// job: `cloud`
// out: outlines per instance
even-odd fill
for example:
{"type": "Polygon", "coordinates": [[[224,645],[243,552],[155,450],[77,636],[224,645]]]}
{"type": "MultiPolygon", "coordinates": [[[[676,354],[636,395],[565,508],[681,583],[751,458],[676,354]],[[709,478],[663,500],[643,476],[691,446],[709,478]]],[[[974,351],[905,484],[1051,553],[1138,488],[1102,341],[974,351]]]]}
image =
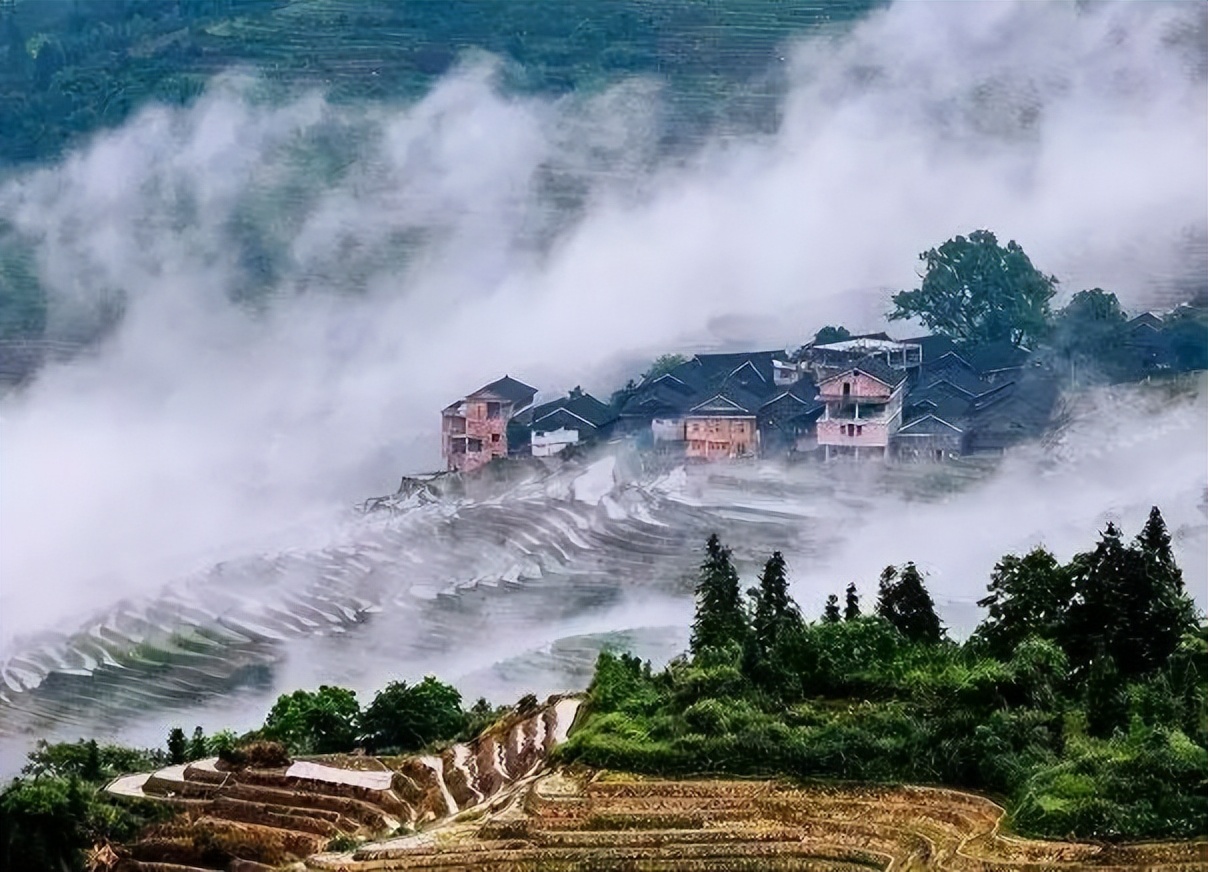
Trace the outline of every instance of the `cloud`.
{"type": "Polygon", "coordinates": [[[101,346],[71,365],[54,366],[0,404],[2,641],[238,554],[322,542],[355,498],[388,489],[399,474],[438,465],[437,412],[451,399],[505,371],[555,393],[578,383],[603,394],[655,353],[738,340],[769,347],[801,343],[825,322],[879,327],[891,289],[912,285],[917,253],[957,233],[987,226],[1020,244],[1069,291],[1096,284],[1119,292],[1126,305],[1145,306],[1204,271],[1208,181],[1202,5],[895,4],[841,35],[803,42],[791,53],[779,130],[705,139],[686,152],[660,149],[659,83],[634,79],[601,93],[552,100],[501,93],[491,61],[476,61],[454,72],[413,105],[332,105],[319,94],[268,103],[254,77],[221,76],[191,109],[152,108],[55,165],[23,174],[0,186],[0,206],[52,295],[51,330],[67,335],[94,321],[106,301],[123,300],[125,318],[101,346]]]}

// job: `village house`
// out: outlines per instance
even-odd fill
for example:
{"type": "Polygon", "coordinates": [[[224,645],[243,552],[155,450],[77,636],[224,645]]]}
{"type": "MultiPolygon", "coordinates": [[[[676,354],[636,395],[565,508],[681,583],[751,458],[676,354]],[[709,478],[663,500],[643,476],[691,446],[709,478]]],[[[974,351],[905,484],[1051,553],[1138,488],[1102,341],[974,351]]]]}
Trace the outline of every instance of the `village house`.
{"type": "Polygon", "coordinates": [[[798,378],[791,386],[778,392],[760,406],[757,418],[760,448],[763,453],[805,454],[817,449],[816,426],[818,420],[825,409],[825,404],[817,399],[818,389],[811,378],[799,371],[798,378]]]}
{"type": "Polygon", "coordinates": [[[775,359],[785,357],[783,352],[760,351],[740,353],[699,354],[670,371],[643,382],[623,406],[621,416],[627,430],[637,432],[647,428],[654,446],[664,450],[683,451],[687,456],[716,458],[756,453],[758,444],[758,434],[755,427],[756,412],[763,401],[776,390],[775,359]]]}
{"type": "Polygon", "coordinates": [[[817,425],[817,440],[827,460],[835,456],[872,457],[887,457],[891,438],[901,426],[903,401],[907,375],[904,370],[890,367],[877,355],[869,355],[850,367],[819,381],[817,399],[827,407],[817,425]]]}
{"type": "Polygon", "coordinates": [[[685,416],[686,456],[691,459],[712,460],[751,456],[758,453],[759,441],[757,426],[757,411],[761,404],[760,398],[737,385],[730,385],[693,406],[685,416]]]}
{"type": "Polygon", "coordinates": [[[607,438],[618,416],[611,407],[576,387],[565,397],[536,407],[523,415],[531,433],[530,440],[532,457],[544,457],[560,453],[568,446],[607,438]]]}
{"type": "Polygon", "coordinates": [[[506,376],[483,387],[446,407],[442,412],[442,453],[449,471],[472,472],[495,458],[508,456],[508,422],[518,413],[530,405],[536,394],[536,389],[506,376]]]}

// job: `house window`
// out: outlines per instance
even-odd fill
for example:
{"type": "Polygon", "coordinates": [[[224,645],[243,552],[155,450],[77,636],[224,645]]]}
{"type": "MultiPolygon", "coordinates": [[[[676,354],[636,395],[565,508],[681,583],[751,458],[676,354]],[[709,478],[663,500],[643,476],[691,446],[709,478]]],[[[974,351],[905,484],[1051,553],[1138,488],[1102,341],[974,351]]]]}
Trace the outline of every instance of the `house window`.
{"type": "Polygon", "coordinates": [[[842,396],[846,397],[850,396],[851,392],[851,384],[848,382],[843,382],[842,387],[842,396]]]}
{"type": "Polygon", "coordinates": [[[482,452],[482,439],[470,438],[466,440],[466,451],[471,453],[482,452]]]}
{"type": "Polygon", "coordinates": [[[496,419],[500,417],[501,413],[501,403],[488,401],[486,405],[487,407],[487,419],[496,419]]]}
{"type": "Polygon", "coordinates": [[[862,435],[863,427],[862,425],[856,425],[856,435],[862,435]]]}
{"type": "Polygon", "coordinates": [[[935,459],[938,461],[942,461],[944,458],[944,451],[938,448],[935,452],[935,459]]]}
{"type": "Polygon", "coordinates": [[[464,454],[466,451],[466,440],[463,438],[456,438],[451,440],[451,454],[464,454]]]}
{"type": "Polygon", "coordinates": [[[501,434],[497,433],[491,434],[491,439],[492,443],[499,443],[501,440],[501,434]]]}

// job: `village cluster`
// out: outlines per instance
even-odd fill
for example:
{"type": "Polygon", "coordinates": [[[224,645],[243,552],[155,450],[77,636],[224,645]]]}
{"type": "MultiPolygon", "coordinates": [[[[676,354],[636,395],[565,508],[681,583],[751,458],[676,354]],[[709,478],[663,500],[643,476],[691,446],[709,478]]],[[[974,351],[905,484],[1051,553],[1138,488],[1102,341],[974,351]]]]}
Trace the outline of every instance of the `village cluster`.
{"type": "MultiPolygon", "coordinates": [[[[961,344],[935,334],[896,341],[883,332],[806,345],[798,350],[698,354],[617,393],[609,404],[577,389],[556,400],[533,406],[538,390],[507,375],[448,405],[442,412],[442,451],[448,471],[470,472],[501,456],[551,456],[572,445],[624,438],[651,449],[701,461],[782,455],[829,460],[842,457],[942,461],[970,453],[998,452],[1019,439],[1042,432],[1050,420],[1058,395],[1057,373],[1030,349],[1009,343],[961,344]]],[[[1160,369],[1162,318],[1148,312],[1129,321],[1127,335],[1141,357],[1160,369]]]]}

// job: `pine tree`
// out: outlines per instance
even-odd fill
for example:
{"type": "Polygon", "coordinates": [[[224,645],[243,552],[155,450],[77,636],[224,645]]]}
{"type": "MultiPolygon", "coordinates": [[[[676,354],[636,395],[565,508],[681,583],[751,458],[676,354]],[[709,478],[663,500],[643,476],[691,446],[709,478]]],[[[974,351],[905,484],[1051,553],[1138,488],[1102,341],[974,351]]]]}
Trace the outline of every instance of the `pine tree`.
{"type": "Polygon", "coordinates": [[[843,616],[845,621],[852,621],[858,619],[861,614],[859,604],[859,598],[854,581],[847,586],[846,593],[846,602],[843,616]]]}
{"type": "Polygon", "coordinates": [[[178,727],[173,727],[170,731],[167,742],[167,747],[169,758],[169,762],[173,764],[179,764],[185,762],[185,757],[187,741],[185,734],[182,728],[178,727]]]}
{"type": "Polygon", "coordinates": [[[841,614],[837,595],[831,594],[827,599],[823,617],[823,621],[827,623],[838,623],[841,619],[841,614]]]}
{"type": "Polygon", "coordinates": [[[1170,547],[1170,538],[1160,513],[1155,506],[1142,532],[1131,546],[1125,546],[1119,528],[1109,522],[1093,552],[1077,555],[1071,563],[1076,596],[1065,627],[1064,642],[1072,664],[1078,671],[1088,668],[1101,651],[1112,657],[1119,672],[1127,678],[1145,674],[1162,667],[1175,650],[1184,634],[1195,628],[1197,622],[1194,604],[1188,597],[1170,547]]]}
{"type": "Polygon", "coordinates": [[[86,746],[86,755],[82,773],[83,777],[86,781],[93,782],[100,780],[102,773],[102,766],[100,757],[99,746],[95,739],[90,739],[86,746]]]}
{"type": "Polygon", "coordinates": [[[922,576],[911,561],[900,572],[893,566],[886,567],[881,576],[877,613],[911,641],[934,644],[941,640],[944,630],[934,608],[934,604],[923,583],[922,576]]]}
{"type": "Polygon", "coordinates": [[[777,551],[768,560],[760,577],[759,587],[755,591],[755,603],[752,629],[754,643],[759,654],[764,657],[773,650],[786,631],[800,625],[801,617],[798,607],[789,595],[785,562],[782,553],[777,551]]]}
{"type": "Polygon", "coordinates": [[[690,643],[691,652],[696,655],[708,648],[724,648],[732,644],[744,645],[748,631],[747,619],[743,607],[737,573],[731,562],[730,550],[722,546],[717,535],[713,533],[707,542],[705,559],[701,565],[699,579],[696,589],[696,610],[690,643]]]}

